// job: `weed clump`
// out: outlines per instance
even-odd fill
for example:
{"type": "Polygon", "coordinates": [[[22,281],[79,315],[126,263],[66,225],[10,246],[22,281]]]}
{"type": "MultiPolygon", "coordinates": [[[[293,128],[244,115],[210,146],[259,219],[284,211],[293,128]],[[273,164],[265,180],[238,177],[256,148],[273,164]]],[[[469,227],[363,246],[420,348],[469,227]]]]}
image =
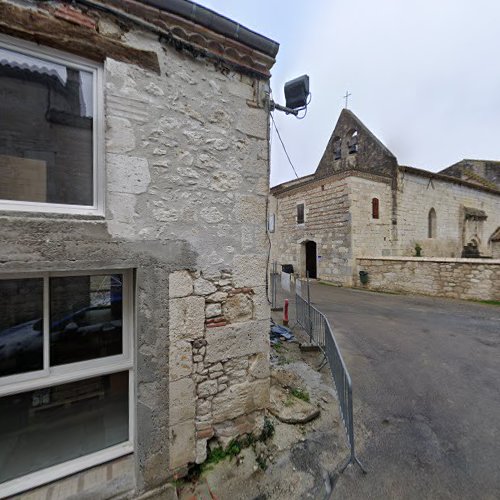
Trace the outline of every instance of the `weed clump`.
{"type": "Polygon", "coordinates": [[[291,394],[298,399],[302,400],[306,402],[310,402],[310,398],[309,394],[306,390],[299,387],[293,387],[295,388],[291,388],[291,394]]]}
{"type": "Polygon", "coordinates": [[[201,464],[193,464],[190,468],[188,474],[185,479],[191,482],[198,480],[201,475],[206,471],[210,470],[216,464],[228,458],[231,459],[237,457],[244,448],[252,447],[256,455],[256,460],[259,467],[264,471],[267,467],[267,460],[263,455],[257,453],[256,444],[266,442],[274,435],[275,429],[272,420],[265,416],[263,428],[261,434],[257,437],[252,434],[249,434],[243,437],[234,439],[230,441],[226,448],[219,446],[213,448],[209,450],[205,461],[201,464]]]}

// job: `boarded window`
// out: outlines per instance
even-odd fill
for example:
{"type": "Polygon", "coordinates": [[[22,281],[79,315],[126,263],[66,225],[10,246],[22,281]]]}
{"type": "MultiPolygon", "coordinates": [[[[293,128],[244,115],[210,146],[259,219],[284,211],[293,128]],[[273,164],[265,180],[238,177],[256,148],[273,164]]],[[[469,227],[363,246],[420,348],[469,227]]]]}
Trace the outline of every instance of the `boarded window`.
{"type": "Polygon", "coordinates": [[[373,198],[372,201],[372,218],[375,219],[379,219],[379,199],[377,198],[373,198]]]}
{"type": "Polygon", "coordinates": [[[297,223],[300,224],[304,223],[304,204],[298,204],[297,207],[297,223]]]}
{"type": "Polygon", "coordinates": [[[436,213],[434,208],[431,208],[428,215],[428,238],[434,238],[436,237],[437,229],[437,224],[436,213]]]}

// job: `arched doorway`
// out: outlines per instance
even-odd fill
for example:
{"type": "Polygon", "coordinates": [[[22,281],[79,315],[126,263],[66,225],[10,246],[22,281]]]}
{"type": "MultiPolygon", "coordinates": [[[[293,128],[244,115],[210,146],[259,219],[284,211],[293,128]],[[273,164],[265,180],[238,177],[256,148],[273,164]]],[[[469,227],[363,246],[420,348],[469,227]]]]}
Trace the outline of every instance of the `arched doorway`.
{"type": "Polygon", "coordinates": [[[312,241],[308,241],[305,243],[306,257],[306,272],[308,272],[310,278],[317,279],[317,247],[316,242],[312,241]]]}

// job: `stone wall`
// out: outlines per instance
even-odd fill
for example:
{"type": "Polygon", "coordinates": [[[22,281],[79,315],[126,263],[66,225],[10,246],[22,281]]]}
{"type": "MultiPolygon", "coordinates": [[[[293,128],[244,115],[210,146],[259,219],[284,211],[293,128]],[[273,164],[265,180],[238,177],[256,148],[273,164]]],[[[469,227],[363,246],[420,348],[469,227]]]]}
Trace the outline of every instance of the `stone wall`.
{"type": "MultiPolygon", "coordinates": [[[[490,192],[425,176],[415,175],[404,171],[399,174],[398,186],[397,219],[397,234],[398,240],[393,243],[393,255],[415,256],[415,246],[417,242],[422,248],[422,255],[430,257],[460,257],[464,246],[472,236],[471,231],[464,227],[463,207],[467,207],[482,210],[488,217],[478,228],[481,255],[492,256],[492,251],[489,239],[493,233],[500,225],[500,195],[490,192]],[[428,238],[428,215],[431,208],[435,208],[437,221],[437,234],[435,238],[428,238]]],[[[472,233],[477,231],[472,227],[472,233]]]]}
{"type": "Polygon", "coordinates": [[[213,435],[223,440],[259,428],[263,407],[268,399],[269,307],[266,296],[266,269],[268,245],[266,234],[266,203],[268,188],[268,114],[262,103],[263,93],[270,88],[267,81],[247,76],[159,41],[158,36],[96,12],[101,35],[158,61],[159,72],[108,57],[104,63],[104,136],[98,138],[103,143],[106,186],[106,212],[104,217],[0,212],[0,273],[10,273],[107,269],[135,269],[135,333],[136,431],[134,496],[159,488],[176,473],[183,473],[190,462],[204,460],[207,440],[213,435]]]}
{"type": "Polygon", "coordinates": [[[294,264],[294,270],[303,276],[305,275],[305,255],[304,242],[311,240],[317,242],[318,264],[318,278],[349,286],[351,285],[353,258],[374,252],[390,255],[392,246],[392,202],[391,179],[359,172],[349,172],[302,185],[271,196],[269,212],[276,214],[276,224],[275,233],[270,234],[272,249],[272,260],[276,260],[279,264],[294,264]],[[305,224],[296,224],[296,206],[299,202],[305,204],[305,224]],[[372,198],[379,199],[379,219],[372,218],[372,198]]]}
{"type": "Polygon", "coordinates": [[[392,177],[396,174],[397,166],[397,161],[395,157],[351,111],[345,108],[342,111],[316,170],[316,177],[322,177],[335,173],[352,170],[363,171],[374,174],[392,177]],[[356,147],[352,148],[355,143],[356,147]]]}
{"type": "Polygon", "coordinates": [[[357,258],[357,267],[356,274],[353,278],[356,285],[372,290],[422,294],[462,299],[483,300],[500,300],[500,260],[486,259],[421,258],[389,257],[357,258]],[[367,285],[361,285],[358,274],[359,271],[366,271],[369,275],[369,281],[367,285]]]}
{"type": "Polygon", "coordinates": [[[353,257],[359,257],[365,255],[391,255],[392,239],[392,193],[390,180],[378,181],[355,176],[351,176],[348,180],[350,189],[350,207],[352,230],[352,249],[353,257]],[[372,198],[377,198],[379,202],[379,219],[372,218],[372,198]]]}
{"type": "Polygon", "coordinates": [[[175,470],[189,463],[201,463],[207,458],[207,440],[214,438],[226,446],[234,436],[261,431],[264,417],[263,411],[269,400],[269,308],[266,296],[249,287],[235,287],[235,280],[231,271],[223,270],[217,278],[205,279],[200,272],[177,271],[170,276],[169,308],[170,312],[170,409],[169,430],[171,450],[170,469],[175,470]]]}
{"type": "Polygon", "coordinates": [[[305,277],[305,242],[314,241],[317,245],[317,266],[318,278],[341,284],[350,284],[351,270],[351,223],[349,209],[350,204],[348,180],[343,176],[337,176],[312,183],[271,197],[270,213],[276,213],[276,226],[275,233],[271,233],[271,258],[280,264],[293,264],[295,272],[305,277]],[[297,224],[297,212],[296,205],[304,202],[305,219],[303,224],[297,224]]]}

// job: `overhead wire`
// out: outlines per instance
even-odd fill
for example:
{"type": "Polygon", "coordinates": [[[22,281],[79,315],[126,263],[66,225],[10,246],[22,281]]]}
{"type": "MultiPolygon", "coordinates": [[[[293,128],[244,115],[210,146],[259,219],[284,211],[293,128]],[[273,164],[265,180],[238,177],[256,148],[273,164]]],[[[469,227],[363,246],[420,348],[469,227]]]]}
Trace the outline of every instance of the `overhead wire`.
{"type": "Polygon", "coordinates": [[[275,129],[279,140],[281,144],[287,158],[295,174],[296,178],[300,178],[299,177],[295,168],[291,160],[284,143],[282,139],[274,119],[273,114],[274,113],[270,113],[272,124],[273,122],[274,129],[275,129]]]}

